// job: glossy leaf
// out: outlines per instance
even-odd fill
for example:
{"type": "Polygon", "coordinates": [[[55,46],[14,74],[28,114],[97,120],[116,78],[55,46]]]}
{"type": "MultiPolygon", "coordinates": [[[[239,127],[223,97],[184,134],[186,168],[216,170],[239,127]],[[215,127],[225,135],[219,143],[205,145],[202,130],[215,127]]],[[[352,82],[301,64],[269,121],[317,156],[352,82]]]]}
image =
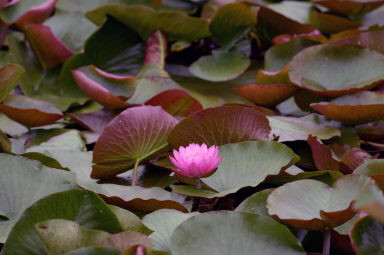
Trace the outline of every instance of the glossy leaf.
{"type": "Polygon", "coordinates": [[[108,124],[99,138],[95,146],[93,161],[95,163],[91,176],[94,178],[104,178],[113,176],[126,171],[137,161],[142,161],[165,149],[168,145],[166,140],[169,133],[178,121],[159,107],[147,106],[142,106],[128,109],[121,113],[108,124]],[[142,135],[144,130],[146,135],[142,135]]]}
{"type": "Polygon", "coordinates": [[[288,183],[274,190],[267,199],[267,206],[269,214],[277,216],[278,218],[295,227],[312,230],[320,230],[329,227],[335,227],[342,224],[354,216],[356,212],[352,208],[352,202],[356,200],[361,192],[366,188],[373,184],[372,180],[368,177],[356,175],[348,175],[337,180],[331,189],[328,185],[316,180],[301,180],[288,183]]]}
{"type": "Polygon", "coordinates": [[[374,179],[377,185],[383,190],[384,190],[384,159],[373,159],[365,162],[355,169],[353,173],[356,174],[361,174],[369,176],[374,179]]]}
{"type": "Polygon", "coordinates": [[[273,190],[267,189],[258,192],[252,195],[247,198],[240,204],[238,206],[235,211],[240,212],[244,212],[262,215],[267,216],[269,216],[266,206],[266,202],[267,198],[272,191],[273,190]]]}
{"type": "Polygon", "coordinates": [[[375,87],[378,83],[384,79],[384,74],[379,67],[384,61],[384,55],[377,52],[366,49],[362,49],[357,47],[340,47],[327,45],[311,46],[303,50],[293,58],[289,65],[289,76],[291,81],[297,85],[321,96],[334,97],[369,89],[375,87]],[[362,70],[361,66],[366,66],[362,70]]]}
{"type": "Polygon", "coordinates": [[[350,238],[353,246],[356,252],[360,255],[378,255],[383,253],[384,249],[384,235],[383,237],[384,226],[383,224],[367,216],[366,216],[357,220],[351,230],[350,234],[350,238]]]}
{"type": "Polygon", "coordinates": [[[178,226],[171,237],[171,253],[180,255],[187,254],[261,254],[270,255],[278,253],[289,254],[305,254],[301,246],[298,241],[286,227],[278,223],[269,217],[255,214],[236,212],[221,211],[223,212],[215,212],[197,215],[188,219],[178,226]],[[259,247],[263,247],[260,251],[259,247]]]}
{"type": "Polygon", "coordinates": [[[169,135],[168,141],[173,148],[179,148],[179,146],[186,146],[191,143],[196,143],[201,144],[204,142],[208,145],[221,145],[238,142],[254,140],[268,140],[270,129],[267,118],[258,111],[253,109],[239,106],[222,106],[220,107],[207,109],[193,114],[183,120],[176,125],[169,135]]]}

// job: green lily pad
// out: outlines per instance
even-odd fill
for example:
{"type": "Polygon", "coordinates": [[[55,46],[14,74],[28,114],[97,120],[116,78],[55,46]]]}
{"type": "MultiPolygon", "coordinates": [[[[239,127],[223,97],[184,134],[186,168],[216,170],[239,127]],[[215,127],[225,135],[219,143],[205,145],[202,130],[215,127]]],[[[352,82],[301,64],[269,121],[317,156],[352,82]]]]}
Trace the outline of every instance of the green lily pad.
{"type": "Polygon", "coordinates": [[[259,141],[257,142],[245,142],[233,144],[228,144],[220,147],[220,154],[223,158],[215,173],[206,178],[202,178],[202,181],[216,192],[208,190],[201,190],[192,187],[185,189],[180,185],[172,185],[174,191],[185,195],[200,196],[209,198],[220,197],[236,192],[240,189],[246,187],[255,187],[265,180],[268,175],[276,175],[286,168],[298,161],[298,157],[293,151],[283,144],[271,141],[259,141]]]}
{"type": "Polygon", "coordinates": [[[367,216],[366,216],[357,220],[350,233],[350,237],[353,246],[356,252],[360,255],[378,255],[383,254],[384,250],[384,234],[383,236],[384,229],[384,225],[378,221],[367,216]]]}
{"type": "Polygon", "coordinates": [[[339,96],[364,90],[375,87],[380,82],[384,79],[384,73],[380,67],[384,62],[384,55],[378,52],[367,49],[350,46],[341,47],[328,45],[319,45],[304,49],[293,58],[289,65],[289,77],[292,82],[301,87],[308,90],[317,95],[330,97],[339,96]],[[364,69],[360,68],[364,65],[364,69]]]}
{"type": "Polygon", "coordinates": [[[260,191],[252,195],[247,198],[240,204],[238,206],[235,211],[240,212],[244,212],[257,214],[267,216],[269,216],[266,206],[266,204],[267,198],[272,191],[271,189],[265,189],[267,190],[260,191]]]}
{"type": "Polygon", "coordinates": [[[4,102],[3,101],[16,85],[17,82],[21,76],[25,71],[23,67],[15,64],[6,64],[6,65],[0,68],[0,78],[1,76],[0,85],[0,102],[4,102]]]}
{"type": "Polygon", "coordinates": [[[257,254],[270,255],[277,254],[305,254],[305,253],[299,242],[287,228],[269,217],[255,214],[236,212],[223,211],[221,212],[214,212],[197,215],[186,220],[176,228],[171,238],[171,253],[177,255],[210,254],[214,255],[219,254],[257,254]]]}
{"type": "Polygon", "coordinates": [[[169,133],[178,121],[159,107],[147,106],[129,108],[121,113],[108,124],[96,143],[93,156],[93,164],[92,178],[104,178],[111,177],[126,171],[135,164],[135,161],[143,161],[165,149],[168,145],[166,140],[169,133]]]}
{"type": "Polygon", "coordinates": [[[312,135],[316,136],[320,139],[329,139],[335,136],[341,136],[341,133],[339,129],[329,126],[325,124],[320,124],[310,120],[292,117],[276,116],[269,116],[268,118],[273,134],[277,137],[279,137],[278,141],[281,142],[303,140],[307,140],[308,135],[312,135]]]}
{"type": "Polygon", "coordinates": [[[352,202],[356,200],[361,192],[373,183],[369,177],[357,175],[348,175],[338,179],[332,187],[326,184],[316,180],[301,180],[288,183],[274,190],[267,199],[267,206],[269,214],[277,216],[278,218],[295,227],[313,230],[320,230],[329,227],[335,227],[342,224],[354,216],[356,212],[352,209],[352,202]]]}
{"type": "Polygon", "coordinates": [[[86,229],[82,227],[77,223],[69,220],[61,219],[54,219],[41,222],[37,223],[36,226],[37,231],[47,250],[48,254],[57,255],[63,255],[67,252],[83,247],[95,245],[106,238],[111,235],[107,232],[98,230],[92,230],[86,229]]]}
{"type": "Polygon", "coordinates": [[[222,81],[227,81],[233,79],[237,77],[244,72],[249,66],[251,62],[249,58],[245,55],[240,53],[232,52],[218,51],[214,51],[212,55],[204,56],[200,58],[190,66],[190,72],[195,75],[195,76],[205,80],[217,82],[222,81]]]}
{"type": "Polygon", "coordinates": [[[249,33],[251,29],[257,22],[256,14],[245,5],[240,3],[231,3],[223,6],[216,11],[211,21],[210,25],[210,29],[212,32],[213,39],[217,42],[224,48],[229,48],[234,45],[237,41],[249,33]]]}
{"type": "Polygon", "coordinates": [[[64,255],[121,255],[121,251],[117,249],[110,247],[82,247],[84,248],[77,249],[67,253],[64,255]]]}
{"type": "Polygon", "coordinates": [[[154,231],[149,237],[151,238],[153,244],[153,248],[157,250],[165,251],[170,252],[170,242],[171,236],[176,228],[184,221],[189,218],[193,216],[198,214],[197,212],[191,213],[184,213],[174,210],[165,209],[161,210],[158,210],[150,214],[146,215],[143,219],[143,223],[149,228],[154,231]]]}
{"type": "Polygon", "coordinates": [[[53,193],[77,187],[73,174],[69,172],[61,170],[46,167],[37,161],[28,159],[24,157],[5,154],[0,154],[0,161],[2,166],[0,170],[2,178],[0,178],[1,187],[2,187],[0,194],[0,214],[9,220],[4,221],[0,221],[0,242],[4,242],[6,239],[11,229],[21,216],[25,209],[41,198],[42,198],[53,193]]]}
{"type": "Polygon", "coordinates": [[[116,19],[132,29],[136,30],[145,41],[153,31],[160,30],[167,34],[170,41],[179,40],[192,40],[204,38],[210,35],[208,24],[208,22],[202,19],[191,17],[179,11],[157,11],[149,7],[140,5],[136,6],[130,6],[122,4],[110,4],[98,8],[86,14],[89,19],[99,26],[103,24],[107,15],[116,19]]]}
{"type": "Polygon", "coordinates": [[[64,219],[74,221],[84,228],[91,229],[96,229],[112,233],[116,233],[122,231],[121,227],[117,218],[105,203],[93,192],[81,190],[71,190],[64,192],[56,193],[40,200],[26,210],[23,215],[13,228],[2,250],[2,255],[19,255],[23,254],[38,255],[47,255],[49,254],[44,246],[43,242],[40,238],[34,224],[51,219],[64,219]]]}
{"type": "Polygon", "coordinates": [[[254,140],[268,140],[270,131],[268,120],[265,115],[254,109],[240,106],[220,106],[222,107],[211,108],[195,113],[186,118],[178,123],[169,134],[168,141],[172,147],[177,149],[181,146],[186,146],[192,143],[200,144],[205,143],[210,146],[213,145],[218,145],[218,146],[231,143],[254,140]]]}

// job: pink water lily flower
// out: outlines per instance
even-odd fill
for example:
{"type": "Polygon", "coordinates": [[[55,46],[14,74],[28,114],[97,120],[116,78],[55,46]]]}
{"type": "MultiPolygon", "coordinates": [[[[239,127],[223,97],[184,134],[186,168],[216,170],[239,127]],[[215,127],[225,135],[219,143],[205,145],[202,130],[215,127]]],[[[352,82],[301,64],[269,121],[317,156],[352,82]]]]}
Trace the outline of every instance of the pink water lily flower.
{"type": "Polygon", "coordinates": [[[171,156],[169,157],[172,162],[178,169],[170,169],[177,174],[184,176],[188,178],[199,178],[207,175],[212,171],[217,168],[220,163],[222,159],[222,156],[218,157],[218,146],[212,146],[208,148],[204,142],[201,146],[193,143],[186,147],[179,147],[179,151],[173,150],[174,157],[171,156]]]}

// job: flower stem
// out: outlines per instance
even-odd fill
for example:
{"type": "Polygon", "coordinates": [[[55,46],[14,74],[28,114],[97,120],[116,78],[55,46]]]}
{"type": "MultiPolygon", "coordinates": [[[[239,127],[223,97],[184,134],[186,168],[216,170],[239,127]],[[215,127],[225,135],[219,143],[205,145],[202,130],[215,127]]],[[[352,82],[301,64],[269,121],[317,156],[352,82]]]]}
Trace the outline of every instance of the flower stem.
{"type": "Polygon", "coordinates": [[[139,163],[140,162],[139,159],[137,159],[134,166],[133,173],[132,181],[131,186],[136,186],[137,176],[137,174],[139,163]]]}
{"type": "Polygon", "coordinates": [[[323,248],[322,255],[329,255],[330,253],[331,234],[331,230],[327,230],[323,232],[323,248]]]}
{"type": "MultiPolygon", "coordinates": [[[[199,206],[200,200],[200,198],[199,197],[195,197],[193,200],[193,203],[191,211],[192,212],[197,210],[199,206]]],[[[196,178],[196,187],[199,189],[201,189],[201,182],[200,178],[196,178]]]]}

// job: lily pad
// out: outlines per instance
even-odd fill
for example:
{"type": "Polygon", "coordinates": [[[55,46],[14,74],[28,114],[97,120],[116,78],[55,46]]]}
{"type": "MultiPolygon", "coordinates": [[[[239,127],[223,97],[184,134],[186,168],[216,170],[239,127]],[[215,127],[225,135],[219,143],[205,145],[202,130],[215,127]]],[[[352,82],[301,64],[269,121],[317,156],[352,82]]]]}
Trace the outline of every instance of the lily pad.
{"type": "Polygon", "coordinates": [[[137,83],[135,78],[130,76],[123,76],[113,75],[105,72],[92,65],[90,66],[85,66],[72,71],[74,78],[81,89],[91,98],[100,104],[104,106],[109,109],[113,110],[129,106],[125,102],[128,98],[132,96],[137,83]]]}
{"type": "Polygon", "coordinates": [[[192,217],[186,220],[176,228],[171,238],[171,253],[177,255],[192,254],[259,254],[270,255],[278,253],[283,254],[305,254],[305,253],[299,242],[292,234],[287,227],[266,216],[254,214],[238,212],[230,212],[222,211],[202,214],[192,217]]]}
{"type": "Polygon", "coordinates": [[[234,45],[234,43],[249,33],[254,25],[257,23],[256,13],[249,9],[246,5],[239,3],[231,3],[223,6],[216,11],[211,21],[210,25],[210,29],[212,32],[213,39],[217,42],[224,48],[229,48],[234,45]]]}
{"type": "Polygon", "coordinates": [[[191,73],[200,78],[205,80],[217,82],[222,81],[227,81],[233,79],[237,77],[244,72],[248,68],[250,64],[250,59],[246,55],[239,53],[234,52],[218,51],[213,51],[212,55],[202,57],[192,64],[189,69],[191,73]]]}
{"type": "Polygon", "coordinates": [[[285,145],[271,141],[260,141],[256,142],[252,141],[233,144],[228,144],[220,147],[220,154],[223,158],[216,172],[209,177],[201,179],[202,181],[216,192],[208,190],[208,191],[189,188],[183,189],[185,187],[178,185],[172,185],[174,191],[185,195],[200,196],[209,198],[220,197],[236,192],[242,188],[247,187],[255,187],[265,180],[267,176],[280,174],[280,172],[298,161],[298,156],[285,145]]]}
{"type": "Polygon", "coordinates": [[[63,255],[68,252],[74,250],[78,248],[95,245],[106,238],[111,235],[107,232],[98,230],[90,230],[83,228],[77,223],[69,220],[61,219],[53,219],[42,222],[36,223],[36,229],[48,252],[48,254],[63,255]]]}
{"type": "Polygon", "coordinates": [[[56,0],[20,0],[13,4],[7,6],[2,10],[1,15],[2,20],[9,25],[14,24],[19,28],[23,28],[24,24],[35,23],[41,23],[51,15],[55,8],[56,0]]]}
{"type": "Polygon", "coordinates": [[[186,117],[191,114],[200,111],[204,109],[199,102],[195,98],[191,97],[189,93],[185,91],[177,89],[173,89],[171,90],[167,90],[156,95],[148,100],[144,103],[145,105],[160,106],[172,116],[177,116],[186,117]]]}
{"type": "Polygon", "coordinates": [[[0,153],[0,161],[2,166],[0,170],[2,178],[0,180],[2,188],[0,194],[0,215],[7,218],[9,220],[0,221],[0,242],[4,242],[6,239],[10,230],[22,215],[25,209],[41,198],[53,193],[77,187],[73,174],[69,172],[44,166],[38,161],[28,159],[24,157],[0,153]],[[46,184],[41,185],[42,182],[46,184]]]}
{"type": "Polygon", "coordinates": [[[143,161],[165,149],[168,144],[166,139],[169,133],[178,121],[159,107],[147,106],[129,108],[120,114],[108,124],[96,143],[94,150],[93,161],[95,163],[91,176],[94,178],[104,178],[111,177],[126,171],[135,164],[136,161],[143,161]]]}
{"type": "Polygon", "coordinates": [[[384,48],[382,44],[380,42],[383,40],[384,36],[384,31],[380,30],[378,31],[372,31],[364,32],[347,36],[344,37],[331,43],[333,45],[350,45],[362,47],[367,48],[374,50],[375,50],[384,54],[384,48]]]}
{"type": "Polygon", "coordinates": [[[293,83],[318,95],[329,97],[339,96],[372,88],[378,85],[384,78],[384,72],[379,68],[384,62],[384,56],[378,52],[367,49],[350,46],[343,47],[328,45],[319,45],[304,49],[293,58],[289,65],[289,75],[290,79],[293,83]],[[365,67],[363,70],[361,66],[365,67]]]}
{"type": "Polygon", "coordinates": [[[268,118],[273,134],[277,137],[279,142],[293,141],[302,140],[307,140],[309,134],[310,135],[316,136],[320,139],[329,139],[335,136],[340,136],[341,134],[339,129],[323,124],[316,123],[315,121],[299,118],[292,117],[276,116],[268,116],[268,118]]]}
{"type": "Polygon", "coordinates": [[[211,108],[195,113],[186,118],[178,123],[169,134],[168,140],[171,146],[178,149],[181,146],[186,146],[191,143],[195,143],[200,144],[205,143],[210,146],[213,145],[221,145],[238,142],[254,140],[268,140],[270,129],[268,119],[260,112],[251,108],[236,106],[220,106],[222,107],[211,108]]]}
{"type": "Polygon", "coordinates": [[[269,214],[277,216],[278,218],[295,227],[312,230],[321,230],[329,227],[333,228],[342,224],[354,216],[356,212],[352,209],[352,202],[356,200],[361,192],[366,188],[374,184],[369,177],[357,175],[348,175],[338,179],[332,187],[317,180],[301,180],[288,183],[274,190],[267,199],[267,206],[269,214]]]}
{"type": "Polygon", "coordinates": [[[356,252],[360,255],[381,255],[384,251],[384,234],[383,236],[384,229],[384,225],[378,221],[369,217],[368,215],[357,220],[354,225],[350,232],[350,237],[353,246],[356,252]]]}
{"type": "Polygon", "coordinates": [[[182,222],[191,217],[198,214],[197,212],[191,213],[184,213],[174,210],[164,209],[162,210],[158,210],[152,213],[147,215],[143,218],[143,222],[146,226],[154,231],[149,237],[151,238],[153,244],[153,248],[157,250],[165,251],[170,252],[170,241],[172,235],[174,231],[182,222]]]}
{"type": "Polygon", "coordinates": [[[353,173],[356,174],[361,174],[369,176],[374,179],[377,185],[383,190],[384,190],[384,159],[373,159],[365,162],[355,169],[353,173]]]}
{"type": "Polygon", "coordinates": [[[314,0],[313,2],[316,4],[322,5],[322,6],[326,7],[333,12],[344,15],[360,15],[371,11],[379,7],[384,4],[384,1],[380,0],[314,0]]]}
{"type": "Polygon", "coordinates": [[[364,123],[377,120],[384,119],[384,92],[363,91],[355,94],[342,96],[329,102],[314,103],[310,106],[329,119],[335,120],[344,123],[354,124],[359,123],[364,123]]]}
{"type": "Polygon", "coordinates": [[[112,233],[116,233],[122,230],[117,218],[104,202],[93,192],[81,190],[71,190],[64,192],[56,193],[40,200],[26,210],[23,215],[13,228],[2,250],[2,254],[7,255],[19,255],[24,254],[43,255],[47,255],[48,253],[35,227],[36,223],[52,219],[63,219],[75,221],[82,227],[89,229],[96,229],[112,233]]]}
{"type": "Polygon", "coordinates": [[[247,198],[240,204],[238,206],[235,211],[240,212],[244,212],[262,215],[267,216],[269,216],[266,206],[266,204],[267,198],[272,191],[271,189],[267,189],[258,192],[252,195],[247,198]]]}
{"type": "Polygon", "coordinates": [[[21,76],[25,71],[25,69],[21,66],[14,64],[8,64],[0,68],[0,78],[1,76],[0,85],[0,101],[1,103],[12,90],[16,85],[17,82],[21,76]]]}
{"type": "Polygon", "coordinates": [[[191,17],[180,11],[157,11],[149,7],[141,5],[135,6],[130,6],[123,4],[112,4],[108,5],[105,5],[87,13],[86,16],[93,22],[99,26],[103,24],[107,15],[116,19],[130,28],[136,30],[145,41],[146,41],[150,34],[157,30],[160,30],[167,34],[170,41],[179,40],[193,40],[208,37],[210,33],[207,21],[195,17],[191,17]]]}
{"type": "Polygon", "coordinates": [[[121,251],[117,249],[110,247],[82,247],[84,248],[77,249],[67,253],[64,255],[121,255],[121,251]]]}

